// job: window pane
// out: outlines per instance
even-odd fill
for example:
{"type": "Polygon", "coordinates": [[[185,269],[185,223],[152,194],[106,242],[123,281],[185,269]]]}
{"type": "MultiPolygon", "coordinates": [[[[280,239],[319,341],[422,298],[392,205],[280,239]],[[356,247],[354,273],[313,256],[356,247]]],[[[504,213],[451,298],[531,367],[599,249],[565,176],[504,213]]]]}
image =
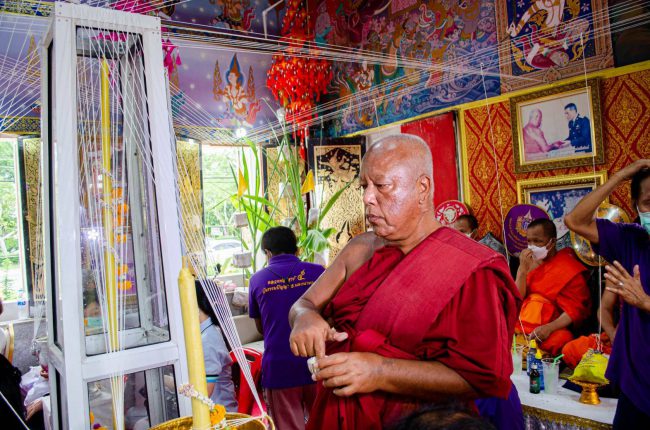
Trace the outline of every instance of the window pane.
{"type": "Polygon", "coordinates": [[[146,98],[141,38],[128,33],[116,32],[111,41],[92,28],[79,28],[77,32],[78,134],[80,164],[79,183],[83,309],[86,338],[86,354],[92,355],[170,340],[162,268],[148,118],[143,113],[146,98]],[[108,106],[102,104],[102,96],[108,96],[108,106]],[[108,86],[107,91],[102,90],[103,82],[108,86]],[[106,127],[107,133],[102,134],[102,127],[106,127]]]}
{"type": "Polygon", "coordinates": [[[233,274],[242,273],[241,269],[236,268],[231,265],[232,255],[243,249],[242,238],[245,243],[250,234],[247,228],[241,229],[234,228],[232,218],[234,213],[242,210],[233,205],[230,197],[236,194],[238,189],[237,182],[233,177],[233,169],[236,175],[239,169],[244,170],[242,154],[246,157],[246,165],[251,182],[258,175],[257,164],[249,147],[217,147],[205,145],[202,148],[202,175],[207,263],[208,275],[215,275],[217,263],[221,269],[221,274],[233,274]]]}
{"type": "Polygon", "coordinates": [[[3,300],[17,300],[20,294],[24,294],[23,269],[20,264],[21,238],[17,216],[18,210],[17,190],[15,168],[16,139],[0,139],[0,293],[3,300]]]}
{"type": "Polygon", "coordinates": [[[114,429],[113,416],[113,394],[123,390],[124,419],[125,429],[146,429],[179,416],[176,389],[176,384],[172,365],[159,368],[123,375],[123,384],[118,380],[106,379],[88,383],[88,396],[90,411],[88,411],[92,421],[90,427],[103,426],[110,430],[114,429]]]}

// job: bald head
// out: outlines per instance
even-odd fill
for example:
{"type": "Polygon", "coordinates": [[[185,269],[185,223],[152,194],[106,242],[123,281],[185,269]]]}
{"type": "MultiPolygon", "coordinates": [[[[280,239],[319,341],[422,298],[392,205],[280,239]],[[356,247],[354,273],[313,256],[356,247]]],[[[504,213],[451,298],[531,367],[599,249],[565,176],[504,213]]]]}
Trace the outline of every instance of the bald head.
{"type": "Polygon", "coordinates": [[[431,153],[427,144],[424,140],[417,136],[409,134],[399,134],[385,137],[376,142],[366,153],[363,159],[362,163],[366,163],[375,157],[383,159],[389,157],[395,166],[403,167],[412,175],[414,179],[424,175],[431,179],[431,200],[433,200],[433,165],[431,153]]]}
{"type": "Polygon", "coordinates": [[[393,135],[380,140],[367,151],[361,163],[360,184],[364,190],[363,199],[367,219],[375,234],[392,245],[397,246],[406,254],[425,237],[440,226],[433,215],[433,197],[432,158],[427,144],[418,137],[410,135],[393,135]]]}

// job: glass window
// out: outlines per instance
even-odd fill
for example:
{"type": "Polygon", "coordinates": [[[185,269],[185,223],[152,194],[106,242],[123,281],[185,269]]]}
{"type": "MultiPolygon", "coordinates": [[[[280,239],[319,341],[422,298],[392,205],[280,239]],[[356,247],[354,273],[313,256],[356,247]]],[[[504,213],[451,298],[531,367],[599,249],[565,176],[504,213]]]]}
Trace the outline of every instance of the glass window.
{"type": "Polygon", "coordinates": [[[233,172],[237,175],[239,169],[244,170],[242,155],[244,155],[249,173],[249,178],[256,178],[258,174],[257,169],[257,163],[250,148],[244,147],[211,146],[203,144],[202,151],[202,176],[203,192],[207,266],[208,276],[217,274],[217,264],[221,274],[237,274],[243,271],[231,265],[232,255],[247,247],[243,242],[248,243],[247,238],[250,234],[247,229],[238,229],[234,227],[232,218],[234,213],[242,210],[233,203],[231,197],[237,194],[238,186],[237,181],[233,176],[233,172]]]}
{"type": "Polygon", "coordinates": [[[0,138],[0,294],[4,302],[17,300],[21,297],[25,299],[24,267],[21,263],[22,258],[22,234],[17,214],[20,214],[17,189],[16,158],[17,139],[0,138]]]}
{"type": "Polygon", "coordinates": [[[151,147],[148,120],[145,108],[146,98],[141,37],[119,31],[104,35],[96,29],[79,27],[77,33],[78,125],[81,245],[83,313],[86,338],[86,354],[92,355],[170,340],[163,280],[151,147]]]}
{"type": "MultiPolygon", "coordinates": [[[[114,429],[113,413],[114,404],[113,397],[123,397],[124,429],[146,429],[179,416],[176,383],[174,376],[173,366],[170,365],[93,382],[87,384],[90,422],[90,429],[102,426],[110,430],[114,429]]],[[[118,400],[115,404],[121,404],[118,400]]]]}

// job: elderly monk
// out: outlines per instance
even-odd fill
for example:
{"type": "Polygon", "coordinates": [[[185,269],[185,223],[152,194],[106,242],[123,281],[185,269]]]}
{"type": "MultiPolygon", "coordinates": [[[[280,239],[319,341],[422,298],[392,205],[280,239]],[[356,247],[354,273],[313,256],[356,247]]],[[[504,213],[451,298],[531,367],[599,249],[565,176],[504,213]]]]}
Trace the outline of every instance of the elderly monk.
{"type": "Polygon", "coordinates": [[[565,344],[573,339],[572,333],[568,330],[569,326],[578,324],[589,315],[590,294],[586,281],[586,268],[575,258],[572,248],[566,248],[556,252],[556,227],[552,220],[545,219],[536,219],[530,223],[527,229],[528,249],[521,252],[516,280],[519,291],[524,300],[520,314],[521,326],[516,328],[519,333],[523,329],[527,335],[541,343],[541,348],[552,355],[557,355],[565,344]]]}
{"type": "Polygon", "coordinates": [[[451,397],[466,399],[495,396],[507,398],[512,370],[510,347],[519,297],[503,257],[452,229],[443,227],[435,220],[433,202],[432,160],[427,144],[415,136],[398,135],[385,138],[369,149],[362,162],[361,175],[367,219],[375,231],[352,241],[335,260],[329,283],[327,271],[294,305],[289,316],[293,329],[290,341],[292,350],[296,355],[317,357],[319,389],[307,429],[382,429],[424,404],[451,397]],[[347,280],[342,284],[336,281],[341,274],[347,280]]]}

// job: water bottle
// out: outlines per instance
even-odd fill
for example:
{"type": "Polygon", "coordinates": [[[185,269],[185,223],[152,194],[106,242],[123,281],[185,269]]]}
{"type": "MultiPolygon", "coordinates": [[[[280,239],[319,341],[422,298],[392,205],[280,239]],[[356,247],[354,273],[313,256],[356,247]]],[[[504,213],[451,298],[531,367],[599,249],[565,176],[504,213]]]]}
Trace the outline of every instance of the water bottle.
{"type": "Polygon", "coordinates": [[[21,292],[17,301],[18,319],[27,319],[29,316],[27,300],[26,299],[24,293],[21,292]]]}

